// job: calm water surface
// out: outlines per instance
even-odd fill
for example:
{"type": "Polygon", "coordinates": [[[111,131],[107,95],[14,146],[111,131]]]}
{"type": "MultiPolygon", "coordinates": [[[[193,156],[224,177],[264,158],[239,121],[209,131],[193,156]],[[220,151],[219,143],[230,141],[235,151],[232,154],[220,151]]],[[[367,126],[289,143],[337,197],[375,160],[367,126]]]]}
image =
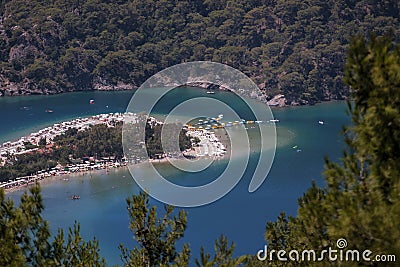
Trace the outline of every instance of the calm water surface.
{"type": "MultiPolygon", "coordinates": [[[[263,247],[265,226],[267,221],[276,219],[280,212],[284,211],[288,214],[295,215],[297,207],[297,200],[310,185],[312,180],[322,185],[323,181],[321,174],[325,156],[337,161],[341,156],[343,142],[339,133],[342,126],[348,124],[349,120],[345,112],[346,106],[344,102],[332,102],[309,107],[296,107],[273,110],[274,116],[282,121],[277,124],[278,146],[274,163],[266,181],[256,192],[250,194],[247,190],[251,177],[251,167],[237,186],[227,195],[214,203],[199,208],[187,208],[188,218],[188,227],[182,242],[190,243],[193,259],[199,256],[200,247],[204,246],[208,252],[212,252],[215,239],[223,234],[236,244],[236,254],[253,254],[263,247]],[[319,125],[317,120],[325,120],[325,125],[319,125]],[[292,146],[297,146],[302,152],[297,152],[292,146]]],[[[120,168],[107,174],[103,171],[82,175],[69,176],[67,181],[57,177],[42,187],[45,209],[43,216],[49,221],[53,234],[60,227],[66,229],[76,221],[81,222],[81,232],[86,239],[95,237],[100,240],[101,254],[106,258],[108,265],[120,264],[118,244],[123,243],[129,247],[134,245],[131,233],[128,228],[129,221],[124,200],[139,190],[126,168],[120,168]],[[79,201],[68,200],[73,193],[82,196],[79,201]]],[[[123,112],[133,92],[79,92],[52,96],[33,96],[9,98],[0,98],[0,111],[2,115],[0,127],[0,142],[14,139],[59,121],[108,112],[123,112]],[[89,105],[90,98],[95,100],[95,105],[89,105]],[[44,112],[51,108],[52,113],[44,112]]],[[[205,183],[216,173],[221,172],[225,166],[222,160],[205,171],[197,174],[196,179],[205,183]]],[[[189,184],[187,174],[170,171],[168,166],[159,166],[179,184],[189,184]]],[[[203,90],[188,89],[185,93],[173,96],[178,102],[197,95],[205,95],[203,90]]],[[[235,100],[227,93],[218,93],[212,96],[226,101],[232,100],[231,104],[235,105],[235,100]]],[[[17,201],[22,192],[14,192],[7,195],[17,201]]],[[[157,112],[161,114],[169,111],[167,106],[159,108],[157,112]]],[[[258,156],[254,154],[250,160],[250,165],[254,165],[258,156]]],[[[161,207],[157,201],[151,203],[161,207]]]]}

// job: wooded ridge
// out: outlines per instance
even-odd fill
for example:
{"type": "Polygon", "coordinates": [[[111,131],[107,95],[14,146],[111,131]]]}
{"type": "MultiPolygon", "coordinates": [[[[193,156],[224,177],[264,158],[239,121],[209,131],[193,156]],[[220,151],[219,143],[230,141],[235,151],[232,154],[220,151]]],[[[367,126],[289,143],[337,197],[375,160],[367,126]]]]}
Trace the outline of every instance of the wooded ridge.
{"type": "Polygon", "coordinates": [[[0,95],[49,94],[80,90],[112,90],[133,89],[139,86],[153,74],[167,67],[187,61],[208,60],[227,64],[244,72],[256,82],[270,100],[278,94],[283,94],[287,105],[312,104],[319,101],[346,98],[349,90],[343,83],[343,67],[350,37],[356,34],[368,35],[371,31],[379,35],[390,32],[395,36],[400,36],[399,18],[400,10],[398,1],[356,0],[226,0],[218,1],[202,0],[190,1],[168,0],[125,0],[111,1],[89,0],[40,0],[35,1],[17,0],[4,0],[0,5],[0,95]]]}

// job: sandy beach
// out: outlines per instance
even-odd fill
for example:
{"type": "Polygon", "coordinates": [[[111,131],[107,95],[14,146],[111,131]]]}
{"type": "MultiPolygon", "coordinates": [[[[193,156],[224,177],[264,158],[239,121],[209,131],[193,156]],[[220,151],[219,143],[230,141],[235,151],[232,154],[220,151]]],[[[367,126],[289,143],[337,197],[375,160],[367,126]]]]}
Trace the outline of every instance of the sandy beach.
{"type": "MultiPolygon", "coordinates": [[[[75,164],[71,164],[64,166],[58,165],[52,169],[40,171],[33,175],[16,178],[7,182],[3,182],[0,187],[4,188],[6,192],[11,192],[28,188],[28,186],[37,182],[43,185],[62,179],[67,180],[90,173],[107,172],[108,169],[122,167],[131,163],[125,158],[122,162],[99,160],[75,164]]],[[[178,160],[193,157],[193,159],[206,158],[220,159],[230,157],[231,153],[231,146],[230,139],[224,128],[211,130],[201,129],[196,129],[188,130],[187,134],[200,140],[199,144],[186,151],[179,155],[169,157],[165,156],[159,159],[148,159],[152,163],[166,163],[172,160],[178,160]]],[[[18,154],[14,151],[25,140],[30,140],[36,144],[43,136],[49,138],[50,142],[56,136],[66,131],[70,126],[82,130],[87,129],[89,123],[94,125],[105,123],[111,128],[116,121],[122,121],[123,115],[119,113],[111,113],[109,114],[102,114],[82,119],[76,119],[72,121],[59,123],[22,138],[17,142],[13,143],[7,142],[2,145],[3,153],[18,154]]],[[[129,114],[134,119],[133,123],[137,123],[135,114],[129,114]]],[[[21,153],[30,153],[28,150],[21,153]]]]}
{"type": "MultiPolygon", "coordinates": [[[[48,176],[41,178],[36,178],[35,181],[26,183],[26,184],[11,187],[5,189],[5,192],[8,193],[23,190],[27,190],[29,187],[37,182],[41,185],[46,185],[58,181],[62,180],[66,181],[71,180],[75,178],[90,175],[91,177],[92,173],[95,176],[99,174],[105,173],[105,174],[112,170],[121,169],[127,168],[127,164],[119,164],[118,166],[108,167],[107,168],[95,169],[88,171],[82,171],[66,173],[62,172],[54,172],[53,175],[48,176]]],[[[214,130],[216,135],[221,143],[225,145],[226,149],[226,153],[221,157],[215,157],[218,159],[225,158],[230,156],[231,149],[229,137],[223,129],[214,130]]],[[[182,158],[178,158],[172,157],[168,158],[166,157],[159,159],[148,159],[153,164],[164,164],[170,161],[174,161],[183,160],[183,155],[182,158]]],[[[214,156],[204,156],[200,157],[195,158],[211,158],[214,156]]],[[[135,164],[139,167],[141,163],[135,164]]]]}

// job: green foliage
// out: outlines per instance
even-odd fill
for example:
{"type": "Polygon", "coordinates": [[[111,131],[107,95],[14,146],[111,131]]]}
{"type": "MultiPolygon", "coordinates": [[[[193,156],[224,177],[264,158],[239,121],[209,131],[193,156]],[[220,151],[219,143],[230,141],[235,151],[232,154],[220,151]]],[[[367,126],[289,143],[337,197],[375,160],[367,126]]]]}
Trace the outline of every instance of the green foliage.
{"type": "Polygon", "coordinates": [[[125,50],[120,50],[115,52],[109,52],[97,65],[95,71],[96,74],[112,84],[117,85],[118,82],[130,83],[134,85],[139,86],[144,80],[143,64],[137,60],[135,56],[131,51],[125,50]]]}
{"type": "Polygon", "coordinates": [[[45,147],[47,143],[47,141],[46,137],[43,137],[42,139],[41,137],[38,143],[38,146],[43,147],[45,147]]]}
{"type": "MultiPolygon", "coordinates": [[[[33,175],[42,170],[48,170],[56,166],[58,163],[63,164],[75,163],[76,160],[81,161],[85,158],[93,157],[97,159],[106,158],[110,158],[114,160],[120,160],[123,158],[122,135],[122,122],[115,122],[112,128],[104,124],[92,125],[87,130],[79,131],[74,128],[70,128],[63,134],[59,135],[54,138],[54,145],[50,148],[45,148],[47,142],[45,138],[40,139],[39,143],[39,150],[10,157],[4,166],[0,167],[0,181],[6,181],[20,177],[33,175]]],[[[192,144],[191,137],[187,135],[187,131],[182,129],[182,125],[178,124],[160,125],[151,125],[146,123],[145,138],[148,154],[150,158],[156,158],[165,153],[161,144],[161,133],[163,127],[167,127],[169,132],[172,134],[179,132],[179,147],[180,151],[191,148],[192,144]]],[[[26,141],[25,146],[26,149],[34,149],[38,147],[26,141]]],[[[172,137],[166,137],[167,141],[175,139],[172,137]]],[[[170,153],[175,153],[179,151],[167,151],[170,153]]],[[[195,143],[200,141],[196,138],[195,143]]]]}
{"type": "Polygon", "coordinates": [[[24,146],[26,150],[27,149],[28,150],[37,148],[38,147],[34,145],[30,142],[24,142],[24,146]]]}
{"type": "Polygon", "coordinates": [[[106,266],[105,261],[99,254],[99,244],[96,238],[87,242],[82,239],[80,232],[80,225],[75,221],[74,227],[69,229],[67,241],[65,246],[64,234],[63,230],[59,228],[58,234],[56,235],[52,244],[53,248],[53,260],[56,266],[94,266],[99,267],[106,266]]]}
{"type": "Polygon", "coordinates": [[[29,153],[18,155],[19,156],[9,158],[4,166],[0,167],[0,181],[6,181],[20,177],[27,176],[35,173],[41,170],[46,170],[55,167],[57,163],[51,154],[41,153],[31,152],[33,153],[29,153]]]}
{"type": "Polygon", "coordinates": [[[53,153],[58,156],[54,157],[59,161],[68,161],[70,155],[77,159],[81,159],[84,157],[95,157],[99,159],[102,157],[111,157],[119,160],[123,157],[122,144],[122,123],[115,123],[115,127],[109,127],[105,124],[101,124],[90,126],[89,129],[82,131],[78,131],[75,129],[68,130],[65,134],[55,137],[54,140],[56,147],[53,153]]]}
{"type": "Polygon", "coordinates": [[[247,261],[247,256],[233,257],[234,247],[233,241],[230,245],[228,240],[225,236],[221,235],[220,238],[215,241],[215,247],[214,245],[215,255],[211,260],[211,256],[209,253],[205,253],[203,246],[200,252],[200,259],[196,259],[196,266],[201,267],[211,267],[215,266],[224,267],[231,267],[240,266],[247,261]]]}
{"type": "MultiPolygon", "coordinates": [[[[354,126],[343,128],[347,147],[340,164],[326,160],[326,169],[324,173],[326,184],[325,188],[319,188],[314,184],[299,201],[297,217],[288,219],[283,215],[279,217],[277,222],[270,222],[267,226],[266,238],[271,249],[290,251],[292,249],[313,249],[319,252],[328,247],[335,247],[336,239],[345,238],[349,245],[349,249],[357,249],[358,251],[371,250],[373,255],[382,254],[400,255],[400,229],[398,223],[400,216],[400,105],[400,45],[394,43],[391,37],[377,37],[372,35],[368,41],[360,36],[352,39],[345,71],[345,82],[351,86],[354,102],[349,102],[349,109],[354,126]]],[[[349,267],[358,264],[347,262],[349,267]]],[[[279,266],[280,262],[274,262],[275,266],[279,266]]],[[[313,265],[307,261],[307,266],[313,265]]],[[[385,263],[389,266],[394,263],[385,263]]]]}
{"type": "MultiPolygon", "coordinates": [[[[184,126],[181,124],[162,124],[164,125],[156,124],[152,124],[148,122],[145,129],[145,141],[146,143],[148,156],[153,159],[155,158],[159,158],[160,155],[168,153],[174,153],[179,152],[174,150],[175,147],[173,143],[175,139],[175,134],[179,132],[178,140],[179,144],[179,150],[183,151],[192,147],[191,136],[187,135],[187,131],[181,128],[184,126]],[[165,147],[162,146],[163,143],[165,147]]],[[[194,142],[199,142],[198,137],[194,142]]]]}
{"type": "Polygon", "coordinates": [[[4,84],[3,94],[21,93],[8,87],[8,83],[17,83],[20,88],[37,93],[54,93],[62,91],[99,89],[104,87],[123,88],[138,86],[155,72],[174,64],[196,60],[211,60],[228,64],[246,73],[263,88],[267,97],[282,92],[289,102],[304,104],[329,99],[341,99],[348,96],[348,88],[342,83],[344,65],[349,38],[358,33],[365,34],[371,32],[381,34],[393,31],[394,36],[399,36],[399,4],[396,0],[380,1],[309,0],[243,1],[182,1],[178,0],[86,1],[37,1],[7,0],[0,3],[1,29],[0,48],[1,80],[4,84]]]}
{"type": "Polygon", "coordinates": [[[99,255],[98,242],[95,240],[87,242],[83,241],[79,232],[79,224],[75,224],[73,229],[69,229],[68,241],[65,245],[62,229],[51,244],[50,240],[50,235],[48,223],[40,216],[44,208],[39,185],[35,185],[30,188],[30,195],[26,191],[21,198],[21,202],[19,207],[14,207],[13,201],[5,197],[4,190],[0,188],[0,266],[86,266],[105,266],[105,261],[99,255]]]}
{"type": "MultiPolygon", "coordinates": [[[[1,181],[5,181],[29,175],[33,175],[42,170],[48,170],[56,166],[58,163],[65,164],[71,163],[71,156],[76,159],[81,159],[85,157],[110,157],[120,161],[123,157],[122,144],[122,123],[116,123],[114,127],[108,127],[103,124],[95,125],[84,131],[79,131],[76,129],[71,128],[61,135],[54,137],[54,145],[52,148],[44,149],[46,142],[45,138],[39,141],[40,150],[11,157],[4,166],[0,167],[0,173],[1,181]]],[[[25,144],[26,149],[36,148],[38,147],[28,143],[25,144]]]]}
{"type": "Polygon", "coordinates": [[[139,246],[131,250],[128,249],[121,244],[120,247],[122,254],[121,258],[126,266],[187,266],[190,254],[190,250],[188,245],[183,245],[182,251],[178,252],[176,246],[176,242],[183,237],[187,222],[186,213],[182,210],[176,215],[174,215],[174,208],[165,204],[164,209],[165,214],[160,218],[157,217],[156,206],[150,207],[149,202],[149,196],[142,192],[138,195],[127,199],[127,203],[130,220],[130,228],[134,234],[135,239],[139,246]]]}

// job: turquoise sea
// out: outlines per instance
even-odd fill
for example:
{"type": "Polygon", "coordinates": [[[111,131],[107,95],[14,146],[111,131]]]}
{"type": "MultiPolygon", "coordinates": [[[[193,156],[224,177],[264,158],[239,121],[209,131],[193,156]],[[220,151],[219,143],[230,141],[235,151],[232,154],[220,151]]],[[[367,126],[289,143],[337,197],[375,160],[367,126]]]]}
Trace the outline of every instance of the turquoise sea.
{"type": "MultiPolygon", "coordinates": [[[[236,187],[223,198],[211,204],[195,208],[186,208],[188,215],[188,227],[181,243],[189,243],[192,250],[192,259],[199,257],[200,247],[204,246],[207,252],[213,252],[214,240],[223,234],[236,244],[235,254],[254,254],[265,245],[264,234],[266,222],[274,219],[283,211],[291,215],[296,215],[297,200],[310,185],[313,179],[322,186],[323,182],[322,174],[325,155],[334,160],[338,160],[344,147],[340,133],[342,126],[349,124],[349,117],[345,114],[346,102],[331,102],[307,107],[293,107],[273,109],[274,116],[281,121],[277,124],[278,144],[275,159],[267,179],[258,190],[253,193],[247,191],[252,172],[250,168],[236,187]],[[317,124],[319,120],[324,120],[324,125],[317,124]],[[302,150],[298,153],[294,146],[302,150]]],[[[109,266],[120,263],[118,244],[123,243],[129,247],[133,247],[132,233],[128,229],[129,222],[126,209],[125,199],[139,190],[126,168],[113,170],[108,174],[102,171],[84,175],[56,178],[42,187],[45,210],[43,215],[50,223],[51,231],[55,233],[59,227],[66,229],[76,221],[80,222],[82,235],[87,239],[95,237],[100,241],[101,253],[106,259],[109,266]],[[73,193],[82,196],[79,201],[68,200],[73,193]]],[[[52,96],[0,97],[0,111],[2,116],[0,126],[0,142],[12,140],[60,121],[102,113],[117,112],[124,112],[133,92],[77,92],[52,96]],[[95,104],[89,105],[89,99],[95,100],[95,104]],[[54,111],[45,113],[45,109],[54,111]]],[[[205,183],[214,175],[222,171],[226,162],[222,160],[205,171],[197,174],[196,179],[205,183]]],[[[160,165],[163,172],[169,173],[178,184],[190,184],[193,177],[182,173],[174,173],[169,166],[160,165]]],[[[204,91],[191,88],[172,96],[177,103],[191,97],[204,95],[204,91]]],[[[218,92],[213,97],[224,100],[241,110],[241,104],[228,92],[218,92]]],[[[163,114],[169,111],[169,106],[160,106],[156,113],[163,114]]],[[[22,191],[7,194],[17,202],[22,191]]],[[[258,155],[252,154],[249,165],[255,165],[258,155]]],[[[154,200],[151,202],[161,208],[162,204],[154,200]]]]}

